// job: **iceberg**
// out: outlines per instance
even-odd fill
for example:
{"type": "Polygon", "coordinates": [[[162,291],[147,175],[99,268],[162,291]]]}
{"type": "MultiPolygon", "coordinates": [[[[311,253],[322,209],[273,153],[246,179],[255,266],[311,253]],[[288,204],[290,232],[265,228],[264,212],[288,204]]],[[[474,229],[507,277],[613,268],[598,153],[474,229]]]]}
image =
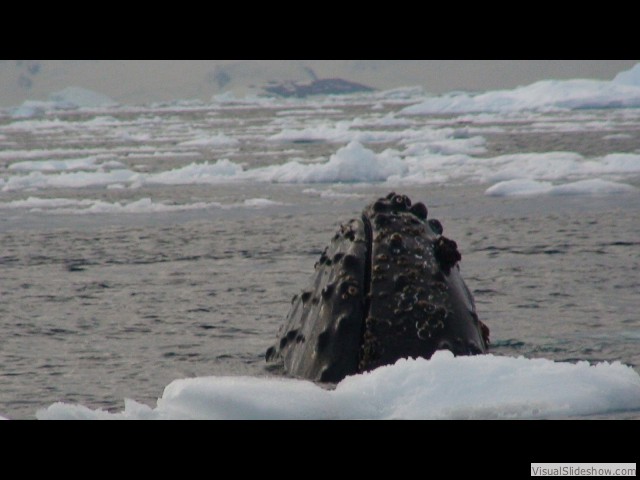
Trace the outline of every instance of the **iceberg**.
{"type": "Polygon", "coordinates": [[[612,81],[604,81],[583,79],[563,80],[545,80],[512,89],[507,89],[480,93],[462,92],[454,92],[436,97],[428,98],[421,102],[404,108],[401,113],[408,115],[450,114],[482,112],[509,112],[525,110],[568,110],[598,108],[640,108],[640,63],[628,71],[619,73],[612,81]]]}

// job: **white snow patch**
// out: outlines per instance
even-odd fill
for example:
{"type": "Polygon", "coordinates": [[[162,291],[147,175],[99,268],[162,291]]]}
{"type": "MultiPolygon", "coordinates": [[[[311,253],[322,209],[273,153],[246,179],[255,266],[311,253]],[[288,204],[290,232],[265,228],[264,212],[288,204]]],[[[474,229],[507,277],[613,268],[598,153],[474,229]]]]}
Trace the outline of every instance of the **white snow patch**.
{"type": "Polygon", "coordinates": [[[124,164],[112,159],[116,158],[111,155],[98,155],[75,159],[55,160],[25,161],[13,163],[9,165],[8,170],[15,171],[28,171],[51,172],[81,170],[94,170],[107,168],[111,169],[124,167],[124,164]]]}
{"type": "Polygon", "coordinates": [[[550,182],[543,182],[532,180],[512,180],[500,182],[487,189],[484,194],[491,196],[498,196],[507,197],[512,196],[559,195],[605,195],[631,193],[638,192],[638,189],[630,185],[621,183],[613,182],[596,178],[587,180],[555,185],[550,182]]]}
{"type": "Polygon", "coordinates": [[[355,118],[352,122],[352,126],[363,127],[373,126],[377,127],[381,126],[386,127],[405,127],[413,125],[415,123],[406,117],[402,118],[398,118],[394,112],[390,112],[385,115],[380,117],[374,116],[363,118],[355,118]]]}
{"type": "Polygon", "coordinates": [[[281,202],[279,202],[268,199],[262,198],[253,198],[244,200],[243,205],[249,207],[254,207],[259,208],[272,206],[276,206],[285,205],[281,202]]]}
{"type": "Polygon", "coordinates": [[[308,188],[303,190],[302,192],[308,195],[315,196],[322,198],[360,198],[365,197],[368,195],[355,193],[337,192],[332,189],[322,190],[312,188],[308,188]]]}
{"type": "Polygon", "coordinates": [[[640,410],[640,376],[633,369],[618,362],[591,365],[583,361],[576,364],[555,362],[547,359],[531,359],[486,355],[467,357],[455,357],[449,351],[437,351],[431,359],[403,359],[370,372],[347,377],[333,390],[328,390],[308,381],[280,378],[236,377],[206,377],[175,380],[167,386],[154,408],[126,399],[123,412],[113,413],[58,402],[36,413],[37,419],[524,419],[572,417],[616,412],[640,410]]]}
{"type": "Polygon", "coordinates": [[[132,183],[141,175],[126,169],[117,169],[106,172],[76,172],[53,174],[45,174],[39,171],[31,172],[27,175],[13,176],[9,177],[2,188],[3,191],[9,191],[29,189],[60,188],[80,188],[98,186],[105,186],[115,183],[132,183]]]}
{"type": "Polygon", "coordinates": [[[276,112],[276,117],[280,117],[293,116],[291,117],[299,116],[322,115],[340,114],[343,111],[338,109],[324,108],[309,108],[297,107],[299,108],[288,109],[276,112]]]}
{"type": "Polygon", "coordinates": [[[226,159],[221,159],[212,164],[207,161],[203,163],[193,163],[186,166],[162,172],[142,175],[140,179],[143,183],[154,184],[178,185],[183,184],[197,184],[220,183],[241,176],[243,170],[241,165],[237,164],[226,159]]]}
{"type": "Polygon", "coordinates": [[[339,149],[327,159],[312,162],[295,159],[283,164],[246,169],[240,164],[223,158],[212,163],[205,161],[154,173],[126,169],[116,161],[104,161],[107,157],[42,162],[18,162],[11,167],[13,171],[29,173],[4,177],[1,187],[3,191],[50,188],[78,188],[119,184],[135,188],[145,185],[221,184],[234,182],[285,183],[359,183],[386,182],[387,186],[410,185],[426,185],[436,183],[464,183],[468,184],[493,183],[511,180],[527,180],[535,182],[561,182],[596,179],[607,181],[628,181],[629,177],[640,177],[640,154],[626,153],[613,153],[600,157],[586,158],[575,152],[553,152],[512,154],[486,158],[470,156],[469,152],[484,152],[485,144],[482,137],[465,137],[464,129],[448,132],[431,132],[433,139],[423,141],[407,140],[404,151],[389,149],[376,153],[355,140],[339,149]],[[453,133],[462,138],[450,138],[453,133]]]}
{"type": "Polygon", "coordinates": [[[213,136],[202,136],[186,141],[179,143],[180,146],[212,147],[225,147],[234,146],[239,144],[238,140],[228,136],[221,133],[213,136]]]}
{"type": "Polygon", "coordinates": [[[553,187],[553,183],[524,179],[517,179],[515,180],[509,180],[500,182],[488,188],[485,192],[486,195],[491,196],[507,197],[512,196],[524,196],[543,195],[549,193],[553,187]]]}
{"type": "Polygon", "coordinates": [[[175,204],[163,202],[156,202],[149,198],[144,198],[128,202],[110,202],[94,199],[44,198],[34,197],[29,197],[26,199],[0,203],[0,209],[23,209],[33,212],[45,212],[49,214],[113,214],[162,213],[215,208],[229,209],[240,208],[262,208],[283,205],[283,203],[263,198],[255,198],[247,199],[240,203],[224,204],[217,202],[198,202],[182,204],[175,204]]]}
{"type": "MultiPolygon", "coordinates": [[[[428,128],[423,129],[387,130],[381,129],[367,130],[362,127],[387,127],[406,126],[412,123],[395,118],[392,114],[379,118],[369,118],[365,119],[357,118],[350,120],[341,120],[334,122],[320,122],[301,128],[287,124],[282,125],[281,131],[266,138],[268,141],[282,143],[345,143],[355,141],[362,143],[381,143],[420,138],[432,138],[434,134],[443,139],[451,132],[447,129],[442,129],[438,131],[428,128]]],[[[272,123],[277,125],[282,123],[283,119],[278,119],[272,123]]]]}
{"type": "Polygon", "coordinates": [[[326,163],[318,164],[303,164],[297,161],[289,162],[283,165],[275,165],[247,171],[241,175],[244,179],[284,183],[304,183],[375,182],[383,181],[393,175],[404,175],[407,171],[407,166],[400,158],[387,151],[378,154],[364,147],[361,143],[353,141],[333,154],[326,163]]]}

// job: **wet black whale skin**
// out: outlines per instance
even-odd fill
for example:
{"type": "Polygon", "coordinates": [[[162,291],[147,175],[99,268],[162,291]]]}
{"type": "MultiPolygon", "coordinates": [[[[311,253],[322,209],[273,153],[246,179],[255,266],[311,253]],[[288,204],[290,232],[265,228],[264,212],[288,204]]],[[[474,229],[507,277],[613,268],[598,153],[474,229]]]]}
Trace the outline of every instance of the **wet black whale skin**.
{"type": "Polygon", "coordinates": [[[346,376],[394,363],[400,358],[415,357],[430,358],[436,350],[446,349],[459,356],[487,353],[489,330],[477,317],[473,297],[459,273],[460,254],[455,242],[442,236],[442,226],[438,220],[427,220],[428,210],[422,202],[412,205],[409,197],[392,193],[366,207],[360,219],[353,219],[340,227],[318,261],[309,287],[293,297],[291,310],[279,332],[276,343],[266,351],[266,361],[283,363],[285,371],[290,375],[321,382],[338,382],[346,376]]]}

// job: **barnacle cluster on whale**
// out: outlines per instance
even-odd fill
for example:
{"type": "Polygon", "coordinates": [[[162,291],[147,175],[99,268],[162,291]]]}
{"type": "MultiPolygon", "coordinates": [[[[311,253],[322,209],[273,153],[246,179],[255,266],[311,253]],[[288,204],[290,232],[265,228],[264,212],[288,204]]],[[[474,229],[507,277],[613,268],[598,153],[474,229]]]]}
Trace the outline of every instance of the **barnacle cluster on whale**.
{"type": "Polygon", "coordinates": [[[394,363],[398,358],[419,357],[430,358],[436,350],[447,349],[458,355],[486,354],[489,343],[489,329],[479,320],[472,295],[459,273],[460,254],[456,242],[443,236],[443,226],[437,219],[428,219],[428,208],[421,202],[413,204],[407,196],[393,192],[367,206],[360,217],[342,224],[318,260],[308,288],[292,298],[292,305],[275,343],[266,353],[267,362],[282,363],[287,374],[322,382],[338,382],[346,376],[374,369],[380,366],[394,363]]]}

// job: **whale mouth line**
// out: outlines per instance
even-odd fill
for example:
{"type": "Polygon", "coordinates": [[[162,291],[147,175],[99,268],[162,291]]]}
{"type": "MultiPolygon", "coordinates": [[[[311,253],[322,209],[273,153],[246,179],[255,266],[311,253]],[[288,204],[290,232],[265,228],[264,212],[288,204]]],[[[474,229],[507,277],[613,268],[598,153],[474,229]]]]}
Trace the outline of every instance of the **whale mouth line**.
{"type": "Polygon", "coordinates": [[[359,371],[363,361],[363,352],[365,344],[366,319],[369,314],[371,305],[371,281],[372,259],[373,231],[369,218],[363,213],[361,217],[363,223],[366,242],[366,250],[365,263],[363,296],[363,315],[361,321],[361,331],[360,336],[358,361],[359,371]]]}

